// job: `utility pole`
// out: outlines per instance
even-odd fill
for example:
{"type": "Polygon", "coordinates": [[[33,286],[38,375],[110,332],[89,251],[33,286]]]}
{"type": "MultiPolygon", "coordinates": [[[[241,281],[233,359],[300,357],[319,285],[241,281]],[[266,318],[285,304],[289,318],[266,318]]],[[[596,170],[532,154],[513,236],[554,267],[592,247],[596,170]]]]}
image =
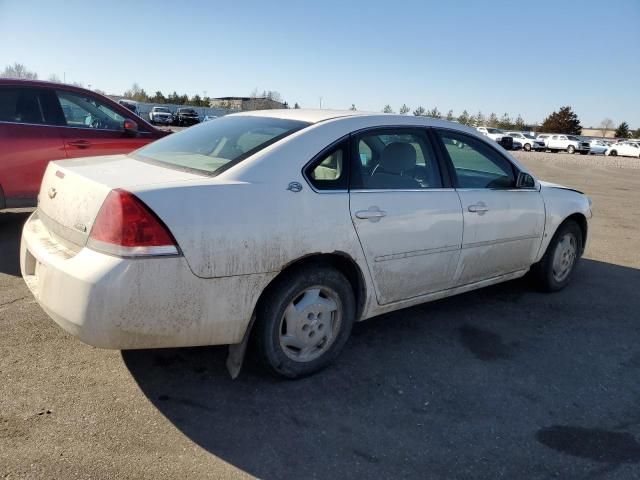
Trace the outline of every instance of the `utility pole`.
{"type": "Polygon", "coordinates": [[[319,108],[322,109],[322,102],[323,98],[321,95],[319,98],[319,108]]]}

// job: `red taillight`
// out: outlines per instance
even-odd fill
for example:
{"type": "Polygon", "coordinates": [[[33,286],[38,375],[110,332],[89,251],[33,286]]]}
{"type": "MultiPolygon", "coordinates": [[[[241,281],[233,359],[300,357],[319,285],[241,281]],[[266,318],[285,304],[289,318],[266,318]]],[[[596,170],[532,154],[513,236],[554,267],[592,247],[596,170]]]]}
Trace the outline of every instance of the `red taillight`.
{"type": "Polygon", "coordinates": [[[88,246],[93,249],[121,256],[162,255],[174,255],[178,253],[177,244],[169,230],[155,214],[139,199],[129,192],[119,189],[111,190],[100,209],[94,223],[89,237],[88,246]]]}

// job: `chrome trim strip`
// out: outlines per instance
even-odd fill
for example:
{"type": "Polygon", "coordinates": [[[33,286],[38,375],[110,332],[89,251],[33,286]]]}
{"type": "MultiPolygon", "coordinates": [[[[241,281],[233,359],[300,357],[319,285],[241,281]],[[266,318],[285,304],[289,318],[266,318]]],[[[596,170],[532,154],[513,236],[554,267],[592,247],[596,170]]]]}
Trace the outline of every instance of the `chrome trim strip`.
{"type": "MultiPolygon", "coordinates": [[[[18,122],[4,121],[0,120],[0,124],[18,125],[31,126],[43,127],[58,128],[66,128],[78,130],[86,130],[94,132],[98,131],[111,132],[119,132],[124,133],[124,129],[122,130],[103,129],[99,129],[87,127],[78,127],[66,125],[56,125],[36,123],[18,122]]],[[[138,130],[138,134],[150,135],[152,132],[144,130],[138,130]]]]}
{"type": "Polygon", "coordinates": [[[37,216],[48,231],[56,236],[63,243],[68,243],[81,248],[86,244],[88,234],[75,230],[58,222],[43,212],[42,208],[38,208],[36,211],[37,216]]]}
{"type": "Polygon", "coordinates": [[[455,188],[439,188],[406,189],[354,189],[349,192],[353,193],[387,193],[410,192],[455,192],[455,188]]]}
{"type": "Polygon", "coordinates": [[[400,259],[433,254],[438,253],[443,253],[460,250],[460,245],[450,245],[448,246],[440,247],[428,249],[406,252],[380,256],[374,258],[374,262],[380,262],[392,260],[396,260],[400,259]]]}
{"type": "Polygon", "coordinates": [[[495,245],[513,242],[517,241],[528,240],[540,239],[540,236],[534,235],[527,235],[529,236],[510,237],[512,238],[494,240],[478,242],[468,243],[462,245],[462,249],[466,249],[485,246],[495,245]]]}

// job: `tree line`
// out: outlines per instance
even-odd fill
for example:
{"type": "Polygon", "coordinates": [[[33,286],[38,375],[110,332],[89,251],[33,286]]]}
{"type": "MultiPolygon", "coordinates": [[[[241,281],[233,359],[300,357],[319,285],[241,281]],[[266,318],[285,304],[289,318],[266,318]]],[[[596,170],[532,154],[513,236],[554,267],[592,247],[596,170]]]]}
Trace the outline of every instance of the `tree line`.
{"type": "MultiPolygon", "coordinates": [[[[420,106],[411,112],[415,116],[423,116],[457,122],[461,124],[474,127],[483,126],[508,130],[525,131],[529,130],[544,133],[558,133],[580,135],[582,131],[582,127],[577,115],[570,106],[564,106],[548,115],[540,125],[529,124],[524,121],[520,114],[514,119],[506,112],[499,118],[494,112],[486,116],[480,111],[473,115],[466,110],[456,117],[452,109],[444,115],[436,106],[427,111],[424,107],[420,106]]],[[[640,138],[640,127],[633,133],[629,128],[628,123],[623,121],[615,130],[614,134],[615,138],[629,138],[633,137],[640,138]]],[[[608,131],[614,129],[614,124],[612,120],[606,119],[601,122],[600,128],[604,138],[608,131]]],[[[412,110],[404,103],[398,110],[401,115],[407,115],[412,110]]],[[[392,107],[388,104],[382,109],[383,113],[395,113],[392,107]]],[[[351,109],[356,109],[354,104],[351,109]]]]}

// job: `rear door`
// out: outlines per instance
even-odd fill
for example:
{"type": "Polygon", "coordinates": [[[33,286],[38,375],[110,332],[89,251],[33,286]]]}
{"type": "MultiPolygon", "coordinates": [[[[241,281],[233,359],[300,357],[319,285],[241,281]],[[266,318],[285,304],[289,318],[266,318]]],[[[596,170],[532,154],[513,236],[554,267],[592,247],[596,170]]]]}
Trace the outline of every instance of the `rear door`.
{"type": "Polygon", "coordinates": [[[0,87],[0,188],[4,195],[7,207],[34,206],[45,169],[49,161],[65,158],[65,152],[60,128],[56,125],[57,121],[52,106],[56,101],[53,92],[40,88],[7,85],[0,87]]]}
{"type": "Polygon", "coordinates": [[[441,169],[425,129],[397,128],[371,130],[353,135],[351,142],[352,169],[350,195],[351,216],[364,252],[380,304],[387,304],[449,288],[452,284],[459,256],[462,237],[462,214],[459,198],[454,189],[443,181],[441,169]]]}
{"type": "Polygon", "coordinates": [[[504,155],[484,141],[457,131],[438,129],[437,134],[441,141],[440,147],[450,163],[451,172],[462,207],[464,222],[464,231],[460,258],[455,277],[455,285],[464,285],[529,268],[535,258],[542,240],[545,218],[545,209],[541,193],[535,188],[516,188],[517,169],[504,155]]]}
{"type": "Polygon", "coordinates": [[[63,131],[66,153],[69,158],[128,153],[148,143],[151,139],[150,132],[140,131],[136,137],[125,135],[124,126],[125,117],[119,112],[96,97],[89,94],[63,90],[57,90],[56,93],[65,122],[65,127],[63,131]]]}

